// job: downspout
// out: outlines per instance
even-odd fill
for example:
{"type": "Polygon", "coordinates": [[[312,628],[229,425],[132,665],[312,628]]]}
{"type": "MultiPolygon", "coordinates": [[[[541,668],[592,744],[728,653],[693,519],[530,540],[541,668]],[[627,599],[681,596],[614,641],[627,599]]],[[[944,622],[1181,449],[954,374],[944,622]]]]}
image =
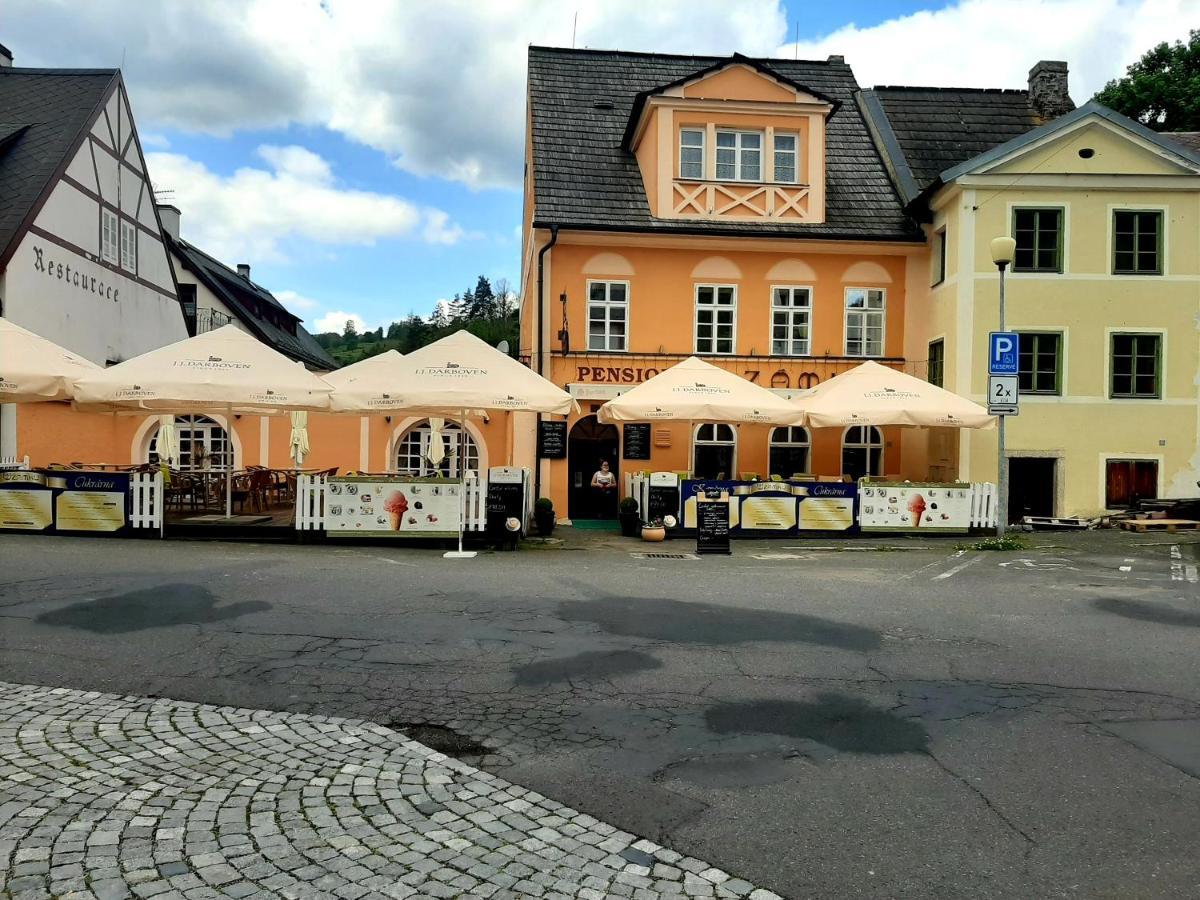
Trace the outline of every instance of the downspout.
{"type": "MultiPolygon", "coordinates": [[[[558,224],[550,225],[551,239],[538,251],[537,298],[537,345],[538,374],[544,376],[544,326],[545,308],[544,285],[544,256],[556,244],[558,237],[558,224]]],[[[541,473],[541,461],[538,457],[536,444],[543,416],[539,412],[536,416],[535,437],[535,462],[534,495],[535,501],[542,496],[541,473]]]]}

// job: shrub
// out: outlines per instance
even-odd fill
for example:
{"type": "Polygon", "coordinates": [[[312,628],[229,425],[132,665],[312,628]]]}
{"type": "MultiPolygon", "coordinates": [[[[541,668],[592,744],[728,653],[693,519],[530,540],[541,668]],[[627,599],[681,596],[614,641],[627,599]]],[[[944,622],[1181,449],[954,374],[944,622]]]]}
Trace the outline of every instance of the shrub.
{"type": "Polygon", "coordinates": [[[535,505],[535,510],[553,511],[553,504],[551,499],[547,497],[541,497],[536,500],[535,505]]]}
{"type": "Polygon", "coordinates": [[[619,512],[625,514],[636,514],[639,509],[638,501],[633,497],[624,497],[619,504],[619,512]]]}

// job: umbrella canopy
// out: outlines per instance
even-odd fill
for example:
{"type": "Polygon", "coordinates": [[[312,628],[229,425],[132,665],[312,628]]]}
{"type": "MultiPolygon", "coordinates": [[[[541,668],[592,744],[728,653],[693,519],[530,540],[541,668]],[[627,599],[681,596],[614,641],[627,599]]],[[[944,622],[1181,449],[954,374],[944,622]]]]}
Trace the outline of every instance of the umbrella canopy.
{"type": "Polygon", "coordinates": [[[29,331],[0,316],[0,403],[22,403],[71,399],[74,382],[81,377],[104,370],[88,360],[70,352],[56,344],[29,331]]]}
{"type": "Polygon", "coordinates": [[[701,423],[756,423],[782,425],[798,424],[801,416],[790,401],[727,370],[716,367],[693,356],[667,369],[605,404],[599,409],[598,420],[604,423],[679,420],[701,423]]]}
{"type": "Polygon", "coordinates": [[[979,405],[951,392],[914,377],[872,361],[868,361],[834,377],[798,397],[793,403],[804,415],[806,424],[816,427],[865,425],[936,426],[979,429],[994,427],[996,419],[979,405]]]}
{"type": "Polygon", "coordinates": [[[75,387],[76,406],[86,411],[124,411],[139,410],[193,412],[207,410],[256,414],[275,414],[299,409],[314,410],[328,409],[331,386],[296,363],[231,324],[148,352],[129,360],[79,379],[75,387]]]}
{"type": "Polygon", "coordinates": [[[391,349],[379,354],[365,358],[357,362],[332,371],[322,376],[323,380],[335,387],[341,387],[371,371],[377,367],[385,371],[394,366],[402,358],[402,354],[397,350],[391,349]]]}
{"type": "Polygon", "coordinates": [[[307,425],[308,413],[304,411],[292,411],[291,416],[291,428],[289,444],[290,455],[297,466],[301,466],[305,456],[310,452],[310,446],[307,425]]]}
{"type": "Polygon", "coordinates": [[[570,395],[522,364],[466,331],[459,331],[389,363],[362,369],[356,376],[335,388],[331,398],[334,411],[362,413],[399,411],[430,415],[481,415],[491,411],[566,413],[575,405],[570,395]]]}

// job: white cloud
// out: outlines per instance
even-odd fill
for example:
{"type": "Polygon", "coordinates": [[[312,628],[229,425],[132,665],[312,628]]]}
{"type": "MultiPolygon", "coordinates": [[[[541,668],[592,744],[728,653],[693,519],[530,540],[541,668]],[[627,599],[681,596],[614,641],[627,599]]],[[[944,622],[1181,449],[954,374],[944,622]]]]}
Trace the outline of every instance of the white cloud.
{"type": "Polygon", "coordinates": [[[313,333],[336,332],[342,334],[348,321],[353,321],[358,333],[362,333],[368,330],[374,330],[374,327],[369,328],[362,316],[356,313],[334,310],[320,317],[313,323],[313,333]]]}
{"type": "Polygon", "coordinates": [[[292,290],[279,290],[272,293],[280,303],[291,312],[302,311],[311,311],[317,309],[321,304],[316,300],[292,290]]]}
{"type": "MultiPolygon", "coordinates": [[[[800,42],[798,57],[822,59],[831,54],[844,54],[860,85],[911,85],[1024,88],[1031,65],[1042,59],[1066,60],[1070,67],[1070,91],[1077,104],[1085,102],[1110,79],[1122,76],[1126,67],[1158,42],[1186,39],[1188,26],[1200,19],[1200,0],[965,0],[938,10],[918,12],[865,28],[851,24],[817,40],[800,42]],[[914,52],[914,48],[927,48],[928,52],[914,52]]],[[[777,55],[790,58],[797,54],[795,43],[780,46],[777,55]]]]}
{"type": "Polygon", "coordinates": [[[213,172],[203,164],[180,154],[161,152],[147,154],[147,165],[156,188],[172,191],[173,202],[183,210],[181,229],[184,237],[220,259],[239,261],[281,260],[287,257],[280,243],[287,238],[302,238],[316,243],[370,245],[383,238],[416,237],[438,244],[455,243],[463,234],[442,210],[422,208],[393,195],[339,187],[328,161],[302,146],[261,146],[257,152],[268,168],[243,167],[226,177],[213,172]]]}
{"type": "Polygon", "coordinates": [[[158,133],[148,132],[139,134],[139,139],[143,149],[165,150],[170,148],[170,141],[166,136],[158,133]]]}

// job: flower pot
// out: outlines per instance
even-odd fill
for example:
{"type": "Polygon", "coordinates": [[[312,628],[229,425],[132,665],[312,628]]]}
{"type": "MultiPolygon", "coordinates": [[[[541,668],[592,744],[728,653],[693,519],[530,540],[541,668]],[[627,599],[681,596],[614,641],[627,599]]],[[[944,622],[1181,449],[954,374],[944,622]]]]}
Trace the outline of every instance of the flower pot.
{"type": "Polygon", "coordinates": [[[535,529],[538,535],[544,537],[549,536],[553,531],[555,527],[556,521],[555,513],[551,510],[547,511],[535,510],[534,515],[534,521],[535,529]]]}
{"type": "Polygon", "coordinates": [[[622,513],[618,516],[622,535],[628,537],[638,537],[640,532],[641,524],[640,514],[635,513],[622,513]]]}
{"type": "Polygon", "coordinates": [[[662,526],[643,526],[641,530],[641,536],[644,541],[653,542],[661,542],[665,540],[666,536],[666,529],[662,526]]]}

